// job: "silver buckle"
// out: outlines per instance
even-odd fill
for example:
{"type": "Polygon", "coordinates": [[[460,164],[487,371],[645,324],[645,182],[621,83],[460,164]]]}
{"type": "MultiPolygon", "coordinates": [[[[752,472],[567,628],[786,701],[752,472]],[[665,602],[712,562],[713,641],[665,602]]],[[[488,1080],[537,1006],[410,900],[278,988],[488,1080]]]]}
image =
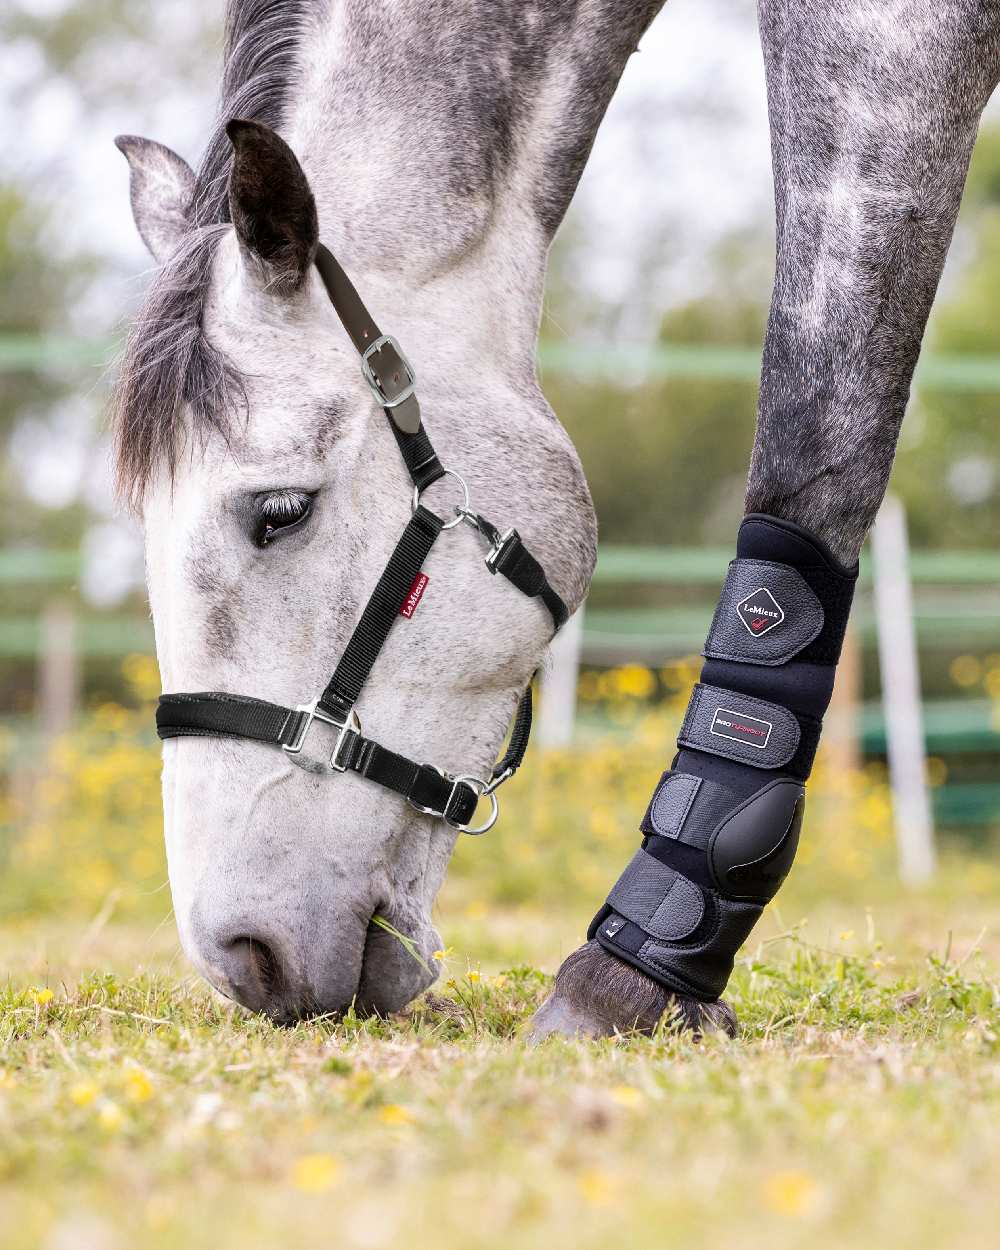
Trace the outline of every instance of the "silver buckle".
{"type": "Polygon", "coordinates": [[[315,699],[311,703],[298,705],[294,711],[305,716],[291,744],[282,744],[283,749],[291,758],[293,762],[307,771],[326,774],[346,772],[347,765],[338,762],[349,733],[361,734],[361,724],[356,712],[353,708],[345,721],[340,721],[318,706],[319,700],[315,699]],[[327,762],[301,758],[301,753],[305,740],[314,721],[319,721],[339,729],[335,746],[327,762]]]}
{"type": "Polygon", "coordinates": [[[416,382],[415,373],[396,339],[389,335],[382,335],[366,348],[361,358],[362,373],[380,406],[391,409],[400,405],[414,393],[416,382]],[[372,367],[369,359],[372,355],[377,354],[387,345],[392,347],[396,353],[407,376],[408,382],[400,394],[391,399],[387,395],[372,367]]]}

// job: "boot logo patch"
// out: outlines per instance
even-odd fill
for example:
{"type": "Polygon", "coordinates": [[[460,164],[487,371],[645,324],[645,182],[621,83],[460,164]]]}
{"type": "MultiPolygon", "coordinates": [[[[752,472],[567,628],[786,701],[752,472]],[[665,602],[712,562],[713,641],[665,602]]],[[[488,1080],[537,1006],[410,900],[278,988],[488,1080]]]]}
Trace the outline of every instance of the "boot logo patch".
{"type": "Polygon", "coordinates": [[[710,727],[711,734],[746,744],[762,750],[766,747],[773,727],[773,723],[720,707],[715,710],[710,727]]]}
{"type": "Polygon", "coordinates": [[[768,589],[761,587],[754,591],[736,605],[736,613],[749,632],[756,637],[762,636],[781,624],[785,618],[785,613],[772,594],[768,589]]]}

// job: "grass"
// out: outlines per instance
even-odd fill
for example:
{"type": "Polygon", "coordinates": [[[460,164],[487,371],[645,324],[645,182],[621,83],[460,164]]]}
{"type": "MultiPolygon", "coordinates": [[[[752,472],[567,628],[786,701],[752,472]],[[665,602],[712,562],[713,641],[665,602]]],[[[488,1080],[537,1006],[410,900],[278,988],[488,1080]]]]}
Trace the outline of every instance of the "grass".
{"type": "MultiPolygon", "coordinates": [[[[525,909],[497,916],[489,968],[452,954],[438,986],[404,1015],[387,1020],[320,1020],[284,1030],[228,1010],[186,971],[168,930],[110,923],[97,930],[64,921],[0,931],[11,976],[0,998],[0,1200],[5,1250],[45,1247],[383,1247],[454,1248],[635,1245],[706,1246],[731,1242],[785,1246],[994,1247],[1000,1200],[1000,992],[970,926],[924,955],[907,933],[921,934],[928,915],[950,905],[946,894],[884,904],[885,919],[897,935],[889,949],[860,907],[840,904],[828,920],[859,925],[805,940],[812,923],[778,937],[777,916],[742,962],[731,990],[744,1030],[738,1042],[672,1036],[527,1047],[519,1034],[549,982],[532,964],[501,968],[504,936],[532,919],[525,909]]],[[[457,951],[471,951],[479,924],[460,900],[443,908],[443,930],[457,951]]],[[[559,952],[539,949],[540,962],[551,970],[559,952]]]]}
{"type": "Polygon", "coordinates": [[[1000,870],[986,859],[950,852],[932,889],[907,893],[896,884],[883,788],[875,775],[815,785],[800,866],[743,954],[729,992],[742,1022],[738,1041],[672,1035],[527,1046],[522,1030],[634,842],[635,815],[662,753],[663,723],[648,748],[638,729],[629,756],[597,747],[583,764],[589,792],[579,796],[579,760],[537,759],[512,793],[497,838],[462,841],[436,917],[448,950],[437,986],[407,1012],[387,1020],[318,1020],[285,1030],[228,1009],[193,976],[178,952],[163,882],[152,750],[129,719],[107,713],[53,765],[38,813],[0,847],[0,1240],[3,1250],[226,1250],[408,1247],[413,1250],[698,1246],[994,1248],[1000,1219],[1000,940],[996,926],[1000,870]]]}

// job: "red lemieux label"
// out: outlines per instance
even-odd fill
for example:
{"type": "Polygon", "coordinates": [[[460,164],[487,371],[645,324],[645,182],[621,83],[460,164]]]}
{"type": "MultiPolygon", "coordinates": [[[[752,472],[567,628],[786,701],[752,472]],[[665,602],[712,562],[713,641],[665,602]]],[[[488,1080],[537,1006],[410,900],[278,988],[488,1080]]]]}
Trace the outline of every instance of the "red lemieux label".
{"type": "Polygon", "coordinates": [[[420,602],[430,578],[422,572],[416,575],[399,614],[407,619],[412,618],[420,602]]]}

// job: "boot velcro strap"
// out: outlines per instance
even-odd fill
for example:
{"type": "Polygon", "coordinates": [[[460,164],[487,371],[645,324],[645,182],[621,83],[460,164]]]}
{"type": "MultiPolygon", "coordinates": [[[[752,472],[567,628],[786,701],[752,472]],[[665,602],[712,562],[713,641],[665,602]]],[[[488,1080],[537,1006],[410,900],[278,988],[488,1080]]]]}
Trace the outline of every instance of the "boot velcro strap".
{"type": "Polygon", "coordinates": [[[704,892],[698,886],[667,865],[662,863],[640,848],[635,854],[609,895],[608,904],[621,916],[639,926],[646,935],[665,941],[677,941],[687,937],[697,929],[705,914],[704,892]]]}
{"type": "Polygon", "coordinates": [[[798,719],[788,710],[776,704],[733,691],[698,683],[694,687],[678,740],[679,745],[716,755],[763,769],[777,769],[789,764],[799,749],[802,733],[798,719]]]}
{"type": "Polygon", "coordinates": [[[740,558],[731,562],[703,653],[706,658],[770,666],[783,665],[814,641],[822,632],[825,618],[822,603],[798,570],[788,565],[758,559],[740,558]]]}
{"type": "Polygon", "coordinates": [[[667,771],[662,776],[640,827],[643,833],[680,841],[703,850],[707,848],[712,833],[720,823],[739,803],[739,798],[727,788],[707,779],[679,772],[667,771]]]}

